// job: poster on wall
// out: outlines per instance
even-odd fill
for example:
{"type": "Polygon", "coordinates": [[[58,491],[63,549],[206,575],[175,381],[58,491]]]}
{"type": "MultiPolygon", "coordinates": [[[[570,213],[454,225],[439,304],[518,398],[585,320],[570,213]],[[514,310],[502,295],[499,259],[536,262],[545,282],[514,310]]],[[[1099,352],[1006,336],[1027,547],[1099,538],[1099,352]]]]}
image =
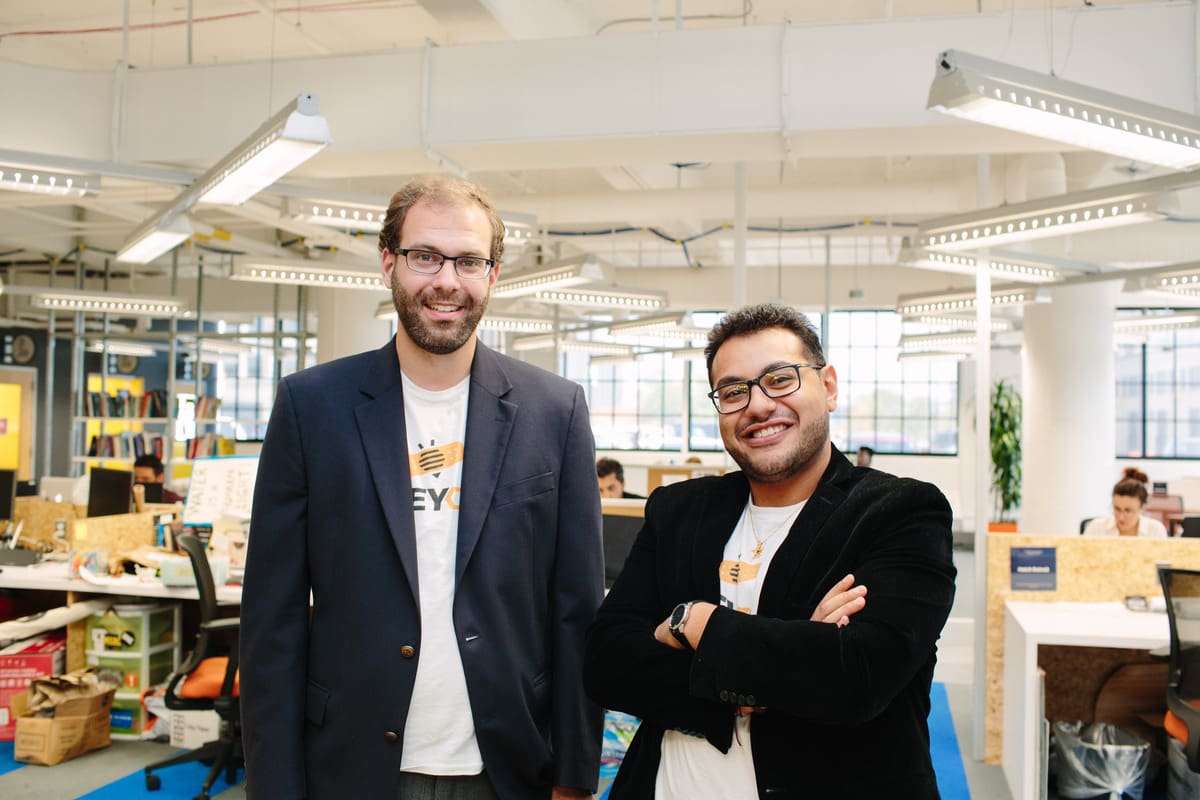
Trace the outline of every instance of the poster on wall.
{"type": "Polygon", "coordinates": [[[1011,563],[1011,591],[1056,591],[1056,547],[1014,547],[1010,549],[1011,563]]]}

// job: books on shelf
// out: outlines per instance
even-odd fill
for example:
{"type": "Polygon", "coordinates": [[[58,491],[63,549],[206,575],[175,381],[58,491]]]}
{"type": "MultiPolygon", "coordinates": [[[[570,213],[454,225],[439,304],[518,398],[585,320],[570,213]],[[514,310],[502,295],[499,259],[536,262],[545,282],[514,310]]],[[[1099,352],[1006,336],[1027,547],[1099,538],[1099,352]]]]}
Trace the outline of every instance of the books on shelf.
{"type": "Polygon", "coordinates": [[[216,418],[221,402],[220,398],[202,395],[195,398],[194,417],[197,420],[213,420],[216,418]]]}
{"type": "Polygon", "coordinates": [[[152,454],[163,460],[165,451],[165,437],[160,434],[125,432],[124,433],[95,435],[91,438],[87,453],[88,457],[135,458],[147,454],[152,454]]]}
{"type": "Polygon", "coordinates": [[[191,459],[200,458],[209,456],[228,455],[232,453],[231,443],[225,437],[209,432],[186,441],[186,458],[191,459]]]}
{"type": "Polygon", "coordinates": [[[133,395],[125,390],[120,390],[114,395],[98,392],[88,392],[86,396],[86,412],[88,416],[131,419],[142,418],[161,418],[166,416],[166,391],[161,389],[147,391],[141,395],[133,395]]]}

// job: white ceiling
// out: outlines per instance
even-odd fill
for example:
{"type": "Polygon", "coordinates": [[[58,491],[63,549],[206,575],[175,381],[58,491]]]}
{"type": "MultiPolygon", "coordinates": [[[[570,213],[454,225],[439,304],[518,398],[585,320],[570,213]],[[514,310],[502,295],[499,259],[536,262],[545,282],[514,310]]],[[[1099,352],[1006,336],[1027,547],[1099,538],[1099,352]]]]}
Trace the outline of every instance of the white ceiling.
{"type": "MultiPolygon", "coordinates": [[[[895,266],[901,239],[917,221],[978,207],[980,155],[989,157],[987,205],[1163,174],[1161,170],[941,117],[923,108],[938,51],[956,47],[1187,111],[1196,111],[1197,29],[1194,3],[1024,0],[843,0],[839,2],[587,0],[347,0],[324,2],[261,0],[69,0],[39,4],[0,0],[0,157],[82,167],[103,175],[102,194],[77,203],[0,191],[0,261],[9,282],[44,282],[45,263],[83,243],[86,263],[98,267],[136,226],[300,90],[318,93],[335,144],[245,207],[194,210],[197,231],[217,238],[197,241],[182,257],[185,276],[201,253],[217,275],[228,260],[213,250],[294,256],[306,244],[337,245],[342,263],[371,265],[372,237],[357,241],[278,218],[287,197],[359,198],[381,202],[408,177],[448,159],[491,190],[502,209],[536,214],[549,256],[587,249],[614,266],[610,277],[625,286],[667,288],[676,308],[722,308],[732,299],[738,164],[745,166],[750,301],[782,297],[800,305],[890,307],[898,294],[969,284],[968,278],[895,266]]],[[[1184,191],[1175,220],[1042,242],[1036,249],[1117,269],[1192,260],[1200,239],[1200,192],[1184,191]]],[[[233,311],[251,293],[214,291],[208,307],[233,311]]],[[[135,273],[135,286],[151,284],[168,258],[135,273]]]]}

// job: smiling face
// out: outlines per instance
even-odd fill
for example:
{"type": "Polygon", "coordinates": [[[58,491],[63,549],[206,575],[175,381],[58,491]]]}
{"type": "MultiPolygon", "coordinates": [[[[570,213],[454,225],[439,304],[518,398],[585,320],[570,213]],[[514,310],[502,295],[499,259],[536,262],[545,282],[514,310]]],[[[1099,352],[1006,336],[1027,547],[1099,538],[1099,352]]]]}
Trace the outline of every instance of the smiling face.
{"type": "MultiPolygon", "coordinates": [[[[719,425],[725,447],[750,481],[756,504],[786,504],[807,498],[826,467],[831,453],[828,415],[836,408],[837,378],[833,367],[827,366],[821,369],[801,368],[801,387],[791,394],[773,399],[765,396],[758,386],[751,387],[749,404],[742,411],[719,415],[719,425]]],[[[751,334],[734,336],[722,343],[713,360],[711,373],[714,389],[726,383],[755,379],[768,370],[787,365],[812,361],[799,338],[792,332],[779,328],[768,328],[751,334]]]]}
{"type": "MultiPolygon", "coordinates": [[[[498,263],[484,280],[461,279],[451,262],[446,262],[435,276],[418,273],[408,268],[404,257],[386,250],[380,255],[384,281],[391,288],[400,323],[399,336],[405,336],[421,350],[438,355],[454,353],[473,341],[475,330],[486,308],[499,268],[498,263]]],[[[400,233],[398,249],[422,249],[453,257],[467,255],[490,257],[493,235],[491,224],[484,210],[476,205],[464,203],[435,203],[420,201],[407,211],[400,233]]]]}

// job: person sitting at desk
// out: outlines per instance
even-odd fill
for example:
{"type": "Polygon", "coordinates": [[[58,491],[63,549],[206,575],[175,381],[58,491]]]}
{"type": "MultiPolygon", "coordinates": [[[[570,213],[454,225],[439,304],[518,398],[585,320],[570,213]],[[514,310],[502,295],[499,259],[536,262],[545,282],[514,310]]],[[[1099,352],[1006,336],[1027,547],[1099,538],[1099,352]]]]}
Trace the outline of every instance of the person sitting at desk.
{"type": "Polygon", "coordinates": [[[601,497],[608,498],[644,499],[644,496],[624,491],[625,482],[622,464],[613,458],[599,458],[596,463],[599,488],[601,497]]]}
{"type": "Polygon", "coordinates": [[[1147,487],[1148,476],[1134,467],[1125,468],[1123,477],[1114,486],[1112,492],[1112,516],[1095,518],[1086,526],[1083,536],[1097,537],[1136,536],[1151,538],[1167,538],[1166,528],[1160,521],[1141,515],[1148,497],[1147,487]]]}
{"type": "MultiPolygon", "coordinates": [[[[164,484],[165,476],[165,468],[163,463],[157,456],[150,454],[145,454],[136,458],[133,465],[134,479],[135,483],[147,484],[151,483],[164,484]]],[[[184,497],[164,486],[162,493],[162,503],[176,503],[184,501],[184,497]]]]}

